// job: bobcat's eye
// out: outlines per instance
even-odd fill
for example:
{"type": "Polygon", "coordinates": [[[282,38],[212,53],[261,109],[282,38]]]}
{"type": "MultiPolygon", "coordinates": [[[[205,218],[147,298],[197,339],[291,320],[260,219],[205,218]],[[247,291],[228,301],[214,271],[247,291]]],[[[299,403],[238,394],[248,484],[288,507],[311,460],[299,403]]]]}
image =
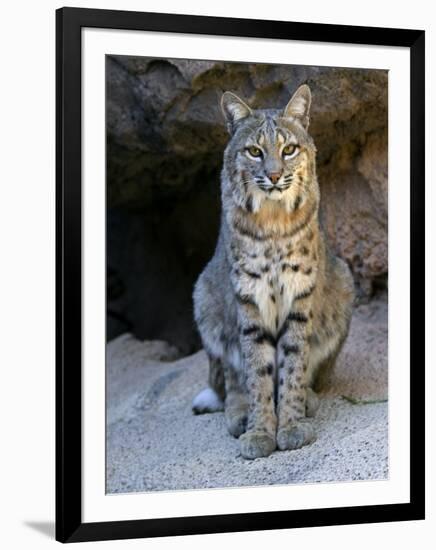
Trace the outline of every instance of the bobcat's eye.
{"type": "Polygon", "coordinates": [[[255,158],[259,158],[263,156],[262,150],[259,148],[255,146],[251,146],[247,148],[249,155],[255,158]]]}
{"type": "Polygon", "coordinates": [[[285,146],[282,151],[282,156],[285,157],[291,157],[295,156],[298,152],[298,148],[297,146],[293,144],[288,144],[290,145],[285,146]]]}

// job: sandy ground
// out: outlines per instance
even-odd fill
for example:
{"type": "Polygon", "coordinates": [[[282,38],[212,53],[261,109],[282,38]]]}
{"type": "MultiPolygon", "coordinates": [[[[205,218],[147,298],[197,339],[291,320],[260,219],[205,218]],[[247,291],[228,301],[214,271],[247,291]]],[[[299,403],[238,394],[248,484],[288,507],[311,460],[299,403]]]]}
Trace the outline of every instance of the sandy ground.
{"type": "Polygon", "coordinates": [[[191,411],[191,399],[204,387],[207,379],[207,360],[203,351],[176,361],[177,351],[163,342],[141,342],[126,333],[108,344],[107,365],[107,489],[109,493],[221,487],[376,479],[385,479],[388,474],[387,334],[387,307],[385,301],[376,301],[360,307],[354,313],[350,334],[335,370],[327,379],[319,410],[314,421],[318,435],[316,443],[299,450],[273,453],[270,457],[247,461],[241,457],[237,440],[231,437],[226,430],[223,413],[194,416],[191,411]]]}

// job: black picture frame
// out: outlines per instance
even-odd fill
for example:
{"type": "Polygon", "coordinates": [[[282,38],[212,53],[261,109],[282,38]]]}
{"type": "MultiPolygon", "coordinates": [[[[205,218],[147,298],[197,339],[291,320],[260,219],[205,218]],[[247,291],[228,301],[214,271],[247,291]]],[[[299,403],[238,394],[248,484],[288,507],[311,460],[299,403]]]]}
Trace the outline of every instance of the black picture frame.
{"type": "Polygon", "coordinates": [[[424,157],[425,31],[413,30],[254,20],[71,8],[63,8],[56,11],[56,174],[57,186],[56,209],[56,439],[56,540],[70,542],[211,533],[424,519],[424,297],[424,190],[425,172],[424,157]],[[81,363],[82,359],[82,274],[81,101],[81,29],[85,27],[264,38],[405,47],[410,49],[411,73],[410,77],[411,125],[410,146],[411,232],[410,237],[411,251],[410,274],[411,278],[410,391],[410,503],[240,514],[90,523],[82,523],[81,363]]]}

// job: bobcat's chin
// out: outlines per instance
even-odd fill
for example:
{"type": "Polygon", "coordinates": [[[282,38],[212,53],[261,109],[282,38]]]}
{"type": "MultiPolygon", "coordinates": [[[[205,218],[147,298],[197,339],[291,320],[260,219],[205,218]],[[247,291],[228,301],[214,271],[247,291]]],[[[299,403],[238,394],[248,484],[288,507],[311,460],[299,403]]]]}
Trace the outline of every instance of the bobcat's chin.
{"type": "Polygon", "coordinates": [[[280,189],[274,189],[272,190],[267,192],[266,194],[268,199],[272,200],[273,201],[280,201],[284,199],[284,191],[280,189]]]}

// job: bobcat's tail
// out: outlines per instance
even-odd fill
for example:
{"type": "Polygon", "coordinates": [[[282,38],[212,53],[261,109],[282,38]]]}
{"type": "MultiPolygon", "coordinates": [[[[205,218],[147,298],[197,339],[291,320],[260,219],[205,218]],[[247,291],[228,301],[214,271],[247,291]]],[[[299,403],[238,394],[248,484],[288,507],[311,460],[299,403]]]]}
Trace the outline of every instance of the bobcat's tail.
{"type": "Polygon", "coordinates": [[[224,404],[222,400],[215,391],[211,387],[207,387],[200,392],[193,400],[192,405],[192,409],[194,414],[199,414],[210,413],[224,410],[224,404]]]}

